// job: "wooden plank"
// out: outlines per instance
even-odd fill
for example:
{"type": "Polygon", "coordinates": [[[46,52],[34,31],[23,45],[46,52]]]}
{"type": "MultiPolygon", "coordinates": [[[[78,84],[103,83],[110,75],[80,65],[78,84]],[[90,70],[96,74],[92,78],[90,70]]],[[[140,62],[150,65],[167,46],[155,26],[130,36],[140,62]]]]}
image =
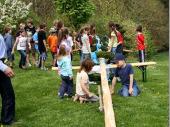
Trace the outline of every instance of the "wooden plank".
{"type": "Polygon", "coordinates": [[[123,49],[124,52],[129,52],[130,53],[135,52],[133,50],[123,49]]]}
{"type": "MultiPolygon", "coordinates": [[[[155,62],[140,62],[136,63],[128,63],[131,64],[133,66],[143,66],[154,65],[157,63],[155,62]]],[[[110,64],[105,67],[107,68],[115,68],[118,66],[115,64],[110,64]]],[[[74,66],[71,68],[76,70],[80,68],[80,66],[74,66]]],[[[96,65],[92,68],[96,67],[99,67],[99,65],[96,65]]],[[[93,71],[93,70],[92,69],[92,71],[93,71]]]]}
{"type": "Polygon", "coordinates": [[[106,66],[104,60],[104,58],[102,58],[100,59],[101,75],[101,82],[103,97],[103,102],[105,117],[105,127],[116,127],[115,118],[115,117],[112,104],[112,100],[109,87],[108,84],[108,82],[106,72],[106,66]]]}
{"type": "MultiPolygon", "coordinates": [[[[151,62],[153,61],[149,62],[144,62],[132,63],[128,63],[131,64],[133,66],[145,66],[154,65],[157,63],[155,62],[151,62]]],[[[96,70],[100,71],[99,68],[100,70],[100,66],[99,65],[95,65],[92,70],[92,72],[96,72],[96,70]]],[[[109,64],[105,67],[108,68],[115,68],[118,66],[115,64],[109,64]]],[[[77,70],[81,67],[79,66],[72,66],[72,69],[77,70]]],[[[56,70],[58,68],[56,67],[52,67],[52,70],[56,70]]]]}

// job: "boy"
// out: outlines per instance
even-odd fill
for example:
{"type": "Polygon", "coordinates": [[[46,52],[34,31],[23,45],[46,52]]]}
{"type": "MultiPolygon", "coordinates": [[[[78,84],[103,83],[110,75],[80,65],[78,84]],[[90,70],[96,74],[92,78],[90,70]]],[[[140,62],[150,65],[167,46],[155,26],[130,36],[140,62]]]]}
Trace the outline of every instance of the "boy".
{"type": "Polygon", "coordinates": [[[42,71],[43,70],[47,70],[46,66],[45,68],[45,63],[47,55],[46,51],[47,53],[46,41],[46,37],[45,26],[46,25],[42,24],[40,25],[40,29],[38,33],[38,47],[40,54],[40,65],[39,65],[42,71]]]}
{"type": "Polygon", "coordinates": [[[4,39],[6,46],[7,53],[7,57],[9,62],[9,65],[12,69],[14,59],[14,55],[10,52],[12,52],[13,44],[13,36],[11,35],[12,31],[12,28],[8,26],[4,28],[6,29],[4,30],[5,32],[4,39]]]}
{"type": "Polygon", "coordinates": [[[112,89],[111,93],[114,93],[114,87],[116,83],[116,77],[120,77],[122,85],[122,87],[119,92],[120,95],[125,97],[130,96],[137,96],[140,92],[136,82],[134,78],[133,79],[134,75],[134,74],[132,66],[130,64],[126,64],[124,56],[121,54],[117,54],[115,57],[115,62],[117,65],[116,71],[115,72],[115,76],[113,77],[112,84],[112,89]]]}
{"type": "Polygon", "coordinates": [[[51,53],[52,57],[52,66],[55,67],[56,66],[56,62],[57,50],[58,50],[57,47],[58,43],[58,39],[56,35],[56,31],[55,28],[51,28],[49,32],[50,32],[50,36],[49,34],[47,41],[50,48],[51,53]]]}

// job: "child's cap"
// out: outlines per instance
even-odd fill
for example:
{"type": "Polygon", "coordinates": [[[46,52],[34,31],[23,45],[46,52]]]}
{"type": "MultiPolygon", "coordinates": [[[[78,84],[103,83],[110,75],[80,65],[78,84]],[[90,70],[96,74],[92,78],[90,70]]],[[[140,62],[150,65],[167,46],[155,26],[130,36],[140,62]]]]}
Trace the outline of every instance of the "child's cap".
{"type": "Polygon", "coordinates": [[[51,33],[55,33],[56,32],[55,28],[50,28],[49,32],[51,33]]]}
{"type": "Polygon", "coordinates": [[[114,62],[120,61],[121,60],[125,60],[125,59],[124,55],[120,54],[116,54],[115,57],[114,62]]]}

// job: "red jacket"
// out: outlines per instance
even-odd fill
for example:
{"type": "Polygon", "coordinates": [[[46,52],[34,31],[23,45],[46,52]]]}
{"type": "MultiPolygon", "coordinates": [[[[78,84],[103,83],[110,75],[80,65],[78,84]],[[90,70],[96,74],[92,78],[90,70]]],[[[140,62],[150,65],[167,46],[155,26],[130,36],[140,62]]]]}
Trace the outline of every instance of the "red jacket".
{"type": "Polygon", "coordinates": [[[123,44],[123,40],[124,42],[122,34],[118,31],[117,30],[117,35],[118,43],[121,42],[119,43],[123,44]]]}
{"type": "Polygon", "coordinates": [[[144,39],[145,39],[143,34],[141,33],[137,33],[136,42],[137,40],[137,49],[140,50],[144,50],[145,48],[144,39]]]}

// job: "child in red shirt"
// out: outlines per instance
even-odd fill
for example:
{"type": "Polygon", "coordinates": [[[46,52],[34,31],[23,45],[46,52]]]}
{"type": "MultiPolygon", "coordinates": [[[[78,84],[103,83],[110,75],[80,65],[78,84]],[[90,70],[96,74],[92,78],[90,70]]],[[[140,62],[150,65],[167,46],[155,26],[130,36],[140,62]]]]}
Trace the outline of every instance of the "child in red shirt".
{"type": "Polygon", "coordinates": [[[115,29],[118,42],[117,44],[116,53],[123,54],[123,42],[124,40],[122,35],[120,31],[119,33],[119,29],[120,25],[119,24],[115,24],[116,29],[115,29]]]}
{"type": "Polygon", "coordinates": [[[136,30],[137,34],[136,39],[137,45],[137,49],[139,52],[139,62],[144,62],[145,60],[145,47],[144,40],[145,40],[144,36],[142,32],[142,27],[143,26],[139,25],[136,30]]]}

